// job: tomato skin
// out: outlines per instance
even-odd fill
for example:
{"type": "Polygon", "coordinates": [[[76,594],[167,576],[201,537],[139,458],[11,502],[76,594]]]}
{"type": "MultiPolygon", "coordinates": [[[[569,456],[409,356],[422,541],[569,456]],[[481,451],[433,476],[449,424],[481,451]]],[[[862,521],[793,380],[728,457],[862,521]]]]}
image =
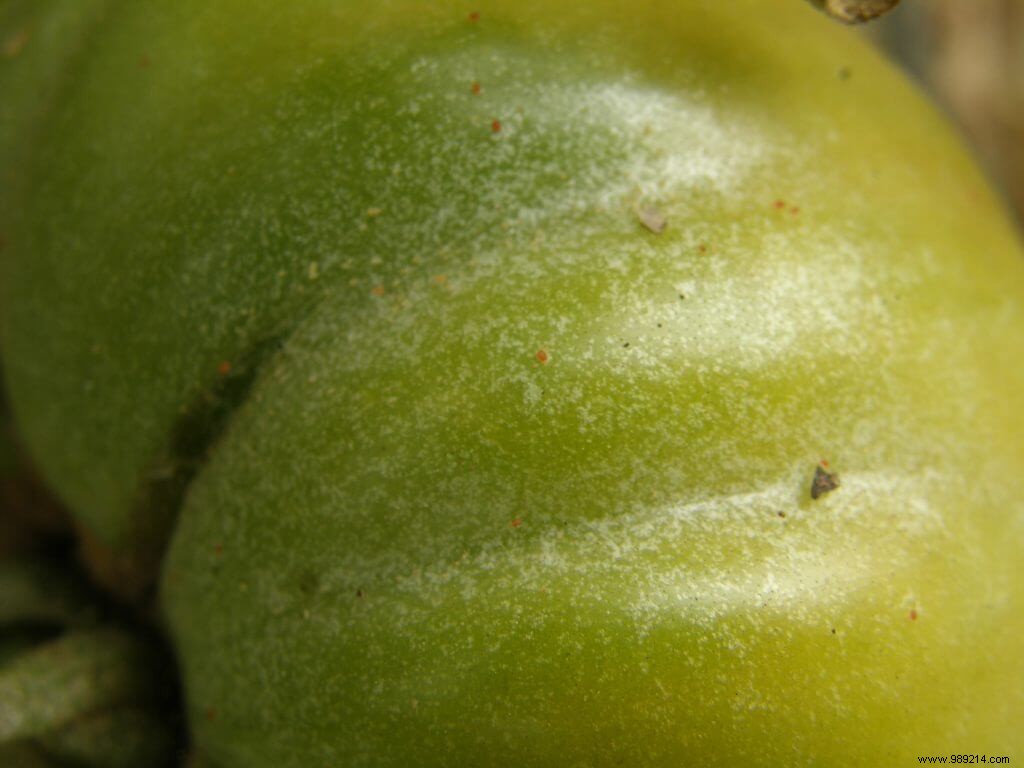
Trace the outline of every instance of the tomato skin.
{"type": "Polygon", "coordinates": [[[996,201],[941,122],[869,50],[798,2],[490,3],[476,7],[403,3],[237,2],[114,5],[64,73],[37,131],[17,141],[17,205],[4,209],[10,236],[2,326],[6,372],[20,422],[43,469],[115,565],[144,571],[174,525],[160,590],[184,675],[197,747],[217,765],[878,765],[976,747],[1013,753],[1024,703],[1020,555],[1024,549],[1024,261],[996,201]],[[838,487],[811,498],[817,467],[838,477],[838,487]]]}

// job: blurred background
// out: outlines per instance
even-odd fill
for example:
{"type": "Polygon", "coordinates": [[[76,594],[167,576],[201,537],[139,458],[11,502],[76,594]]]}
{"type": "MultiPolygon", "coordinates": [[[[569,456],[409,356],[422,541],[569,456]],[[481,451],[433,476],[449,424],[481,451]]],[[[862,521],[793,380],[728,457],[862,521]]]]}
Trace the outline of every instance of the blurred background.
{"type": "Polygon", "coordinates": [[[960,127],[968,143],[997,186],[1001,188],[1016,215],[1019,226],[1024,225],[1024,0],[904,0],[888,16],[862,27],[863,33],[889,52],[932,94],[934,99],[960,127]]]}

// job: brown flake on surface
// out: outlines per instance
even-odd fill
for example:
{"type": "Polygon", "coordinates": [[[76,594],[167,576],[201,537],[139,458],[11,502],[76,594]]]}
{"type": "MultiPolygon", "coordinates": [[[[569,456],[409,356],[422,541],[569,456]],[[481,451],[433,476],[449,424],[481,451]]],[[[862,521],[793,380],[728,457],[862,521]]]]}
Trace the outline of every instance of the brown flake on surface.
{"type": "Polygon", "coordinates": [[[811,497],[815,500],[828,493],[835,490],[839,487],[839,480],[838,475],[829,472],[821,465],[816,467],[814,476],[811,486],[811,497]]]}
{"type": "Polygon", "coordinates": [[[655,234],[661,234],[665,229],[667,225],[667,219],[658,209],[652,206],[644,206],[637,209],[637,213],[640,223],[647,229],[655,234]]]}
{"type": "Polygon", "coordinates": [[[10,36],[3,42],[2,51],[3,57],[9,59],[14,59],[21,53],[25,46],[29,41],[30,35],[27,29],[22,29],[10,36]]]}
{"type": "Polygon", "coordinates": [[[853,24],[869,21],[887,13],[897,6],[900,0],[810,0],[813,4],[834,18],[844,23],[853,24]]]}

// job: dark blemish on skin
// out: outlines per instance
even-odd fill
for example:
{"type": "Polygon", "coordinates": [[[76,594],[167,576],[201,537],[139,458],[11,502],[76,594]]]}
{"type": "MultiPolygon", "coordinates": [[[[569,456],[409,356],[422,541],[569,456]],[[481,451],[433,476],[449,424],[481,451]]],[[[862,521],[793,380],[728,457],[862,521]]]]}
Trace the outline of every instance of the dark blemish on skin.
{"type": "Polygon", "coordinates": [[[501,122],[495,118],[491,124],[492,133],[497,133],[501,132],[502,128],[501,122]]]}
{"type": "Polygon", "coordinates": [[[471,22],[475,22],[479,21],[480,17],[480,12],[475,11],[468,14],[468,20],[471,22]]]}
{"type": "Polygon", "coordinates": [[[911,609],[909,612],[908,616],[910,621],[916,621],[918,617],[918,613],[915,609],[911,609]]]}
{"type": "Polygon", "coordinates": [[[835,628],[831,628],[831,634],[835,635],[836,634],[836,630],[835,628]]]}
{"type": "Polygon", "coordinates": [[[473,81],[471,85],[471,93],[474,95],[479,95],[481,92],[481,86],[479,82],[473,81]]]}
{"type": "Polygon", "coordinates": [[[306,570],[299,575],[298,584],[300,591],[307,596],[311,596],[318,592],[321,584],[319,575],[315,572],[311,570],[306,570]]]}
{"type": "Polygon", "coordinates": [[[839,482],[838,475],[826,471],[822,465],[816,467],[814,476],[811,486],[811,497],[815,500],[825,494],[835,490],[839,487],[839,482]]]}
{"type": "Polygon", "coordinates": [[[546,364],[549,359],[548,353],[543,349],[537,351],[535,356],[538,362],[542,364],[546,364]]]}

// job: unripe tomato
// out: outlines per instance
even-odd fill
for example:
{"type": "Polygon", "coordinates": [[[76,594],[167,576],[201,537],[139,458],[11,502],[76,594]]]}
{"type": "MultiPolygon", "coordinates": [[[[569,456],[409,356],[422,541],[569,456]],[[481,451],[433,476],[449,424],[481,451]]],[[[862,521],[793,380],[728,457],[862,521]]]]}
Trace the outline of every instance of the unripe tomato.
{"type": "Polygon", "coordinates": [[[164,537],[174,529],[159,588],[182,669],[196,749],[214,766],[427,765],[471,766],[904,765],[925,754],[1020,754],[1024,713],[1024,259],[998,203],[939,117],[856,37],[795,0],[518,2],[138,0],[132,3],[43,4],[25,21],[63,36],[64,62],[47,67],[31,59],[31,39],[9,66],[45,91],[19,91],[22,111],[3,136],[11,169],[2,347],[14,406],[37,460],[94,540],[100,567],[119,578],[155,569],[164,537]]]}

